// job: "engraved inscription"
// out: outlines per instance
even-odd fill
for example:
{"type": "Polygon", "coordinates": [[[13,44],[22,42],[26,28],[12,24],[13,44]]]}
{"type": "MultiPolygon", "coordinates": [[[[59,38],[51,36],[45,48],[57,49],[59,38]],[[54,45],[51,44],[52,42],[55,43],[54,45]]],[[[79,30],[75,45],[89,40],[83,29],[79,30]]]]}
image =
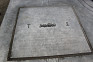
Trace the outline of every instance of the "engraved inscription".
{"type": "Polygon", "coordinates": [[[28,29],[31,24],[26,24],[28,25],[28,29]]]}
{"type": "Polygon", "coordinates": [[[47,24],[40,24],[40,28],[43,27],[55,27],[56,26],[55,22],[53,25],[53,23],[49,23],[47,24]]]}
{"type": "Polygon", "coordinates": [[[68,22],[66,22],[66,26],[69,26],[68,22]]]}

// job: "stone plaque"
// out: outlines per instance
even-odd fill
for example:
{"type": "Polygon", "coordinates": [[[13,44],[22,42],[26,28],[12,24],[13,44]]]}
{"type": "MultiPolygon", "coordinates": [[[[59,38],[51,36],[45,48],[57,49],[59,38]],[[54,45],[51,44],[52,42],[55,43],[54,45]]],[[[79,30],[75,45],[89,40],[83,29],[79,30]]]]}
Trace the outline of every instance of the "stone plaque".
{"type": "Polygon", "coordinates": [[[24,8],[20,8],[17,19],[15,25],[11,42],[12,42],[10,47],[10,51],[9,52],[11,56],[11,58],[16,58],[31,57],[35,57],[33,58],[38,57],[38,58],[41,57],[49,57],[56,56],[60,56],[64,55],[62,56],[73,54],[71,55],[82,53],[80,54],[84,53],[91,52],[91,50],[88,44],[88,41],[86,36],[83,30],[77,17],[74,12],[73,8],[69,6],[62,6],[58,7],[32,7],[24,8]],[[10,52],[11,50],[11,54],[10,52]]]}

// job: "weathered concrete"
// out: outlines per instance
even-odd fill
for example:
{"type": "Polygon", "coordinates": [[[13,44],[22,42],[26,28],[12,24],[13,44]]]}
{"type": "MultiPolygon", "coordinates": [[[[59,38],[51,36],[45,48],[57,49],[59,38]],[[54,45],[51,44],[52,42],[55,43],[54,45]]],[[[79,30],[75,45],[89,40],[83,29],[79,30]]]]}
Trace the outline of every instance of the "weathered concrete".
{"type": "Polygon", "coordinates": [[[14,38],[12,49],[12,57],[16,58],[19,57],[34,57],[45,56],[62,55],[73,54],[80,53],[91,52],[91,51],[86,40],[82,30],[80,26],[77,18],[72,8],[73,7],[68,6],[64,5],[66,6],[54,7],[38,7],[30,8],[32,7],[28,8],[20,8],[17,22],[14,38]],[[49,25],[49,23],[54,24],[56,25],[54,26],[40,27],[41,23],[42,25],[44,24],[49,25]],[[28,27],[27,23],[31,25],[28,27]]]}
{"type": "MultiPolygon", "coordinates": [[[[61,6],[65,4],[71,5],[74,6],[76,12],[84,28],[89,39],[92,46],[93,46],[93,26],[92,28],[93,24],[93,11],[89,9],[93,9],[86,6],[85,6],[84,2],[83,5],[81,1],[80,3],[79,0],[48,0],[50,1],[46,0],[11,0],[9,5],[5,16],[0,29],[0,62],[10,62],[6,60],[8,59],[7,58],[9,47],[10,42],[12,33],[13,27],[14,26],[16,17],[18,10],[19,7],[30,6],[30,7],[32,6],[36,7],[34,6],[50,6],[48,5],[53,6],[61,6]]],[[[17,61],[10,61],[13,62],[93,62],[93,56],[92,54],[90,55],[79,56],[73,57],[59,58],[47,59],[37,60],[33,60],[17,61]]]]}

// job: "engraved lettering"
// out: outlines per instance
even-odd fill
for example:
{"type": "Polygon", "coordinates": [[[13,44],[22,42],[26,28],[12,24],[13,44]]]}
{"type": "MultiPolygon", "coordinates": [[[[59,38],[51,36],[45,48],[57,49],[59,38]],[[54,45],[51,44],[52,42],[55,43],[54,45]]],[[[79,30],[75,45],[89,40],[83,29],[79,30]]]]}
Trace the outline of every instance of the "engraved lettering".
{"type": "Polygon", "coordinates": [[[69,26],[68,22],[66,22],[66,26],[69,26]]]}
{"type": "Polygon", "coordinates": [[[28,29],[31,24],[26,24],[28,25],[28,29]]]}
{"type": "Polygon", "coordinates": [[[40,27],[55,27],[57,25],[55,24],[50,23],[46,24],[40,24],[40,27]]]}

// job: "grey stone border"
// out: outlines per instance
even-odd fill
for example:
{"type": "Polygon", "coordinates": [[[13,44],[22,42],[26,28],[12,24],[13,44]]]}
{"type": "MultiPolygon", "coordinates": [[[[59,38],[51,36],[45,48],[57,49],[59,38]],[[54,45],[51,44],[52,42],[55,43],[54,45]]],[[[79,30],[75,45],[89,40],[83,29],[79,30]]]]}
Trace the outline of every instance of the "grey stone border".
{"type": "Polygon", "coordinates": [[[91,6],[84,0],[78,0],[84,7],[93,12],[93,6],[91,6]]]}
{"type": "MultiPolygon", "coordinates": [[[[53,56],[39,56],[39,57],[18,57],[18,58],[11,58],[12,55],[12,44],[13,44],[13,39],[14,39],[15,31],[16,30],[17,20],[18,19],[18,15],[19,15],[20,8],[31,8],[31,7],[21,7],[18,9],[17,16],[15,21],[15,25],[14,25],[13,32],[12,32],[12,37],[11,37],[10,46],[9,46],[8,56],[7,56],[7,61],[34,60],[34,59],[63,58],[65,57],[83,56],[83,55],[90,55],[90,54],[93,54],[93,49],[84,29],[80,21],[78,16],[77,15],[73,6],[69,6],[72,7],[73,11],[75,14],[77,18],[80,25],[81,29],[83,31],[83,33],[90,48],[91,52],[84,52],[85,53],[65,54],[65,55],[53,55],[53,56]]],[[[35,7],[48,7],[48,6],[35,6],[35,7]]],[[[56,6],[49,6],[49,7],[56,7],[56,6]]],[[[67,5],[66,5],[67,6],[67,5]]],[[[58,7],[58,6],[57,7],[58,7]]]]}

